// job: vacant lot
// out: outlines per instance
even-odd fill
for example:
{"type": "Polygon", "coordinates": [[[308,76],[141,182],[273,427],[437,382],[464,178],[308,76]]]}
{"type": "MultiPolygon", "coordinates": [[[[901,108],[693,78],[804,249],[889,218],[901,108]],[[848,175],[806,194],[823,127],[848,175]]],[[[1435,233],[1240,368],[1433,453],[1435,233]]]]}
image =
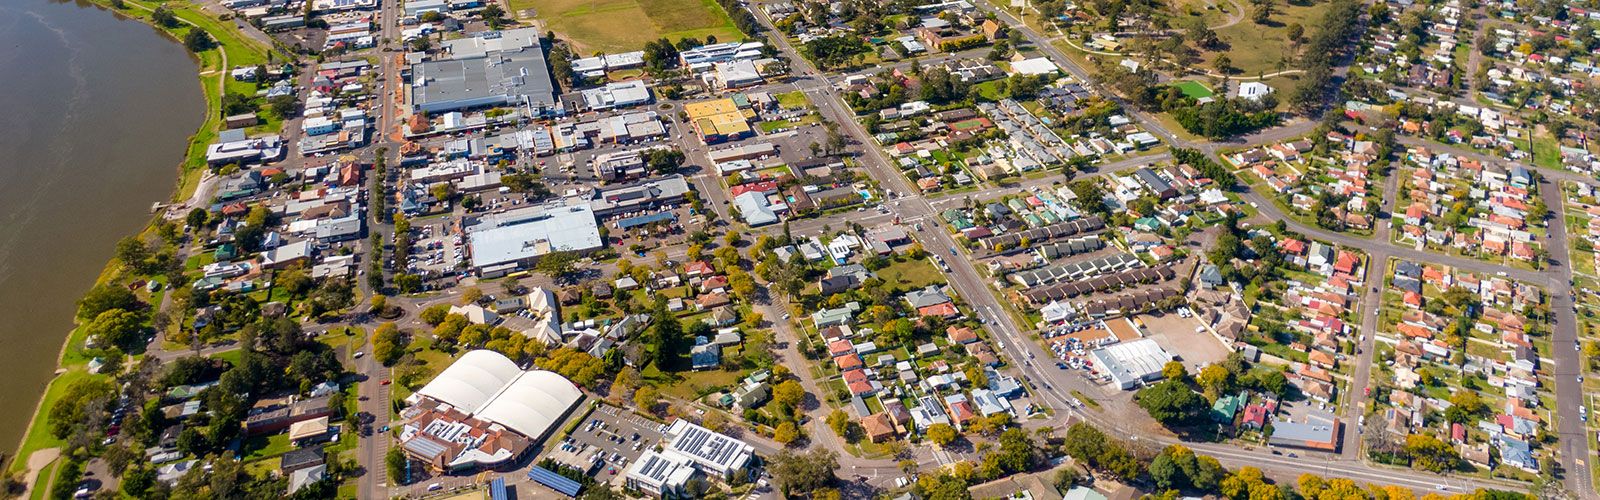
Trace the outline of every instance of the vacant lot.
{"type": "Polygon", "coordinates": [[[722,42],[744,38],[726,13],[714,0],[511,0],[512,11],[521,17],[530,9],[546,26],[574,44],[578,53],[585,56],[600,52],[619,52],[641,50],[646,42],[664,37],[674,41],[688,37],[703,39],[710,34],[722,42]]]}

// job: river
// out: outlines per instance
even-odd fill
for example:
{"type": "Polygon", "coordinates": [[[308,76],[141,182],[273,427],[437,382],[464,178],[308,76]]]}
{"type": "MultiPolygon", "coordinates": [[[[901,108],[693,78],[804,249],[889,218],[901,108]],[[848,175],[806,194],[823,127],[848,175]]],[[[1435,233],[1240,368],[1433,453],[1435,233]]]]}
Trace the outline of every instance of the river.
{"type": "Polygon", "coordinates": [[[0,449],[9,455],[23,435],[33,408],[56,368],[58,351],[72,325],[76,299],[89,288],[112,255],[116,240],[139,231],[151,219],[150,204],[170,199],[189,136],[199,127],[206,112],[194,62],[182,46],[146,25],[88,4],[39,0],[0,0],[0,368],[0,449]]]}

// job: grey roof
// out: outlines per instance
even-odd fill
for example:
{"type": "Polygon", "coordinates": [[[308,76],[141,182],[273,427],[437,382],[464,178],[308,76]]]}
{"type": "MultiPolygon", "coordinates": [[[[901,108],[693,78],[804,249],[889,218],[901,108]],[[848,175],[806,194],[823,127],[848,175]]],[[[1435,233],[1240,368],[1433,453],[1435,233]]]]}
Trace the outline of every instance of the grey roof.
{"type": "Polygon", "coordinates": [[[447,59],[426,62],[413,66],[413,93],[415,106],[424,111],[443,111],[473,107],[521,103],[525,97],[530,104],[549,108],[557,105],[555,85],[548,71],[541,41],[537,29],[525,28],[500,32],[488,32],[475,37],[446,41],[444,46],[449,55],[447,59]]]}
{"type": "Polygon", "coordinates": [[[555,250],[578,251],[591,250],[603,246],[598,231],[598,225],[588,204],[579,203],[572,205],[550,205],[529,207],[485,217],[467,230],[471,253],[472,265],[479,268],[536,257],[555,250]]]}

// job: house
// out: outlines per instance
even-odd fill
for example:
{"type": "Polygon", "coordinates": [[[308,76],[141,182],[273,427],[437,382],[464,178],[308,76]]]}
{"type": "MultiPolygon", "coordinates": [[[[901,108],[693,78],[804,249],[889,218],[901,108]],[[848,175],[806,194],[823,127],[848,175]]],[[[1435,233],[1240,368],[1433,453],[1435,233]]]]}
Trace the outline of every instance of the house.
{"type": "Polygon", "coordinates": [[[1273,92],[1272,87],[1260,82],[1245,82],[1240,85],[1237,97],[1254,101],[1258,101],[1263,97],[1273,92]]]}
{"type": "Polygon", "coordinates": [[[860,424],[867,438],[874,443],[880,443],[894,438],[898,435],[896,429],[895,423],[887,412],[884,412],[860,418],[860,424]]]}

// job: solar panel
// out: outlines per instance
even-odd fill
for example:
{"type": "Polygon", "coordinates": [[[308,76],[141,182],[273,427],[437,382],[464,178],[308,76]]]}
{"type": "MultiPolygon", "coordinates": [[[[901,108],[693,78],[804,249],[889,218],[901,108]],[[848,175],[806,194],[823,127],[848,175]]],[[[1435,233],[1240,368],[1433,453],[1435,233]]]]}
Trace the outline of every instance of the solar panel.
{"type": "Polygon", "coordinates": [[[528,475],[529,479],[539,483],[565,495],[571,497],[575,497],[581,489],[581,485],[569,478],[560,475],[541,467],[536,466],[529,470],[528,475]]]}

